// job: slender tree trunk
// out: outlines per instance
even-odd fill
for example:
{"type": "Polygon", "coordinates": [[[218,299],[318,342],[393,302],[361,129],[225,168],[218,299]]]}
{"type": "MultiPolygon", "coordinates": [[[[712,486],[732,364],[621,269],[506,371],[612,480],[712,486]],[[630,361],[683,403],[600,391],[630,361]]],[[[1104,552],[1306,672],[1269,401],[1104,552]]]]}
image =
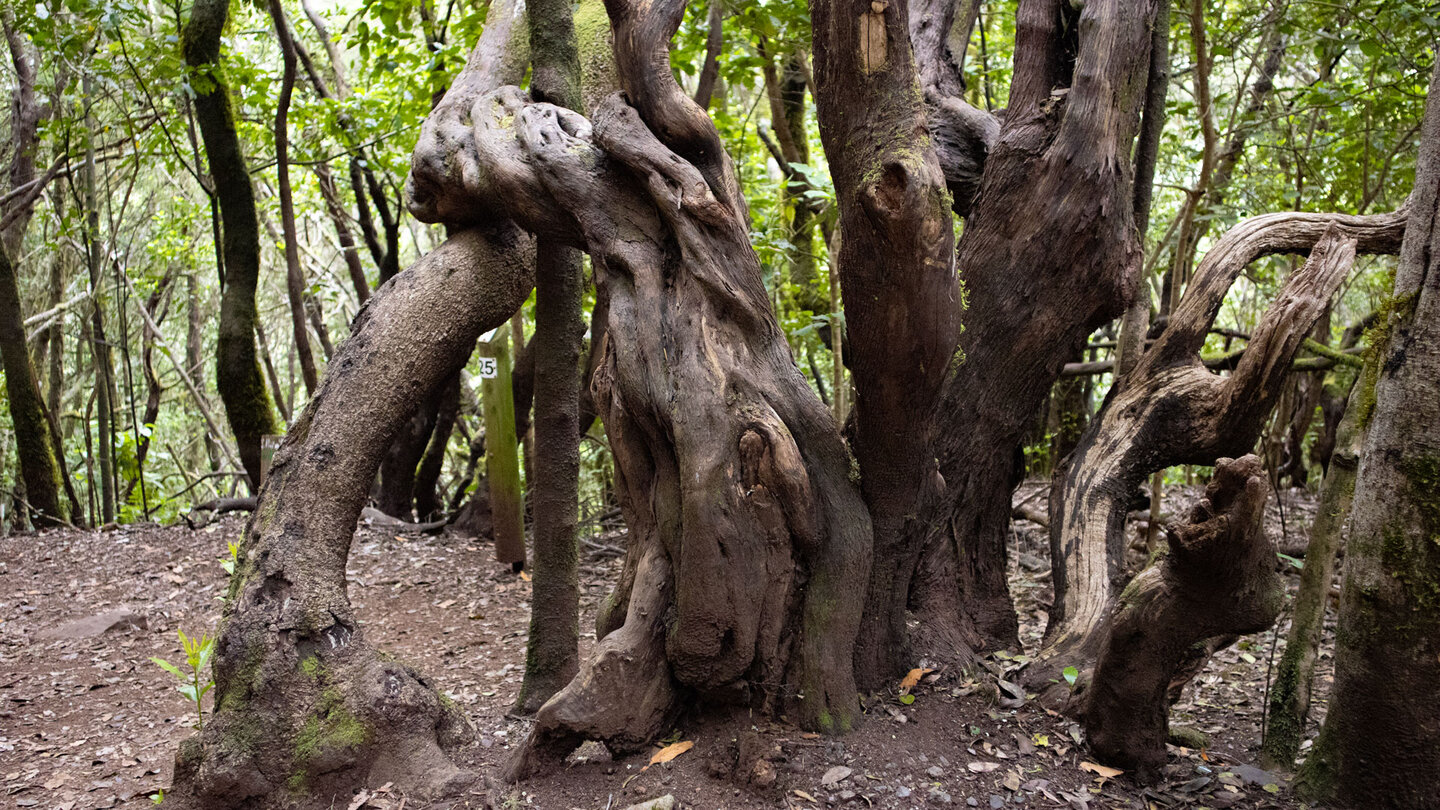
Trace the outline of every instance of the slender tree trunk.
{"type": "Polygon", "coordinates": [[[327,212],[335,229],[343,258],[357,297],[357,301],[361,306],[367,301],[371,293],[364,269],[360,261],[358,249],[348,222],[348,213],[340,202],[339,192],[328,164],[322,162],[315,165],[314,169],[326,207],[327,212]]]}
{"type": "MultiPolygon", "coordinates": [[[[534,473],[530,488],[534,533],[532,604],[526,669],[516,708],[531,713],[573,679],[579,668],[579,583],[577,537],[579,469],[579,362],[583,334],[582,301],[584,286],[581,253],[556,241],[541,239],[537,245],[536,329],[529,345],[535,368],[534,473]]],[[[528,9],[532,63],[531,95],[536,100],[571,109],[581,108],[581,73],[570,0],[532,0],[528,9]]],[[[712,24],[718,27],[719,15],[712,12],[712,24]]]]}
{"type": "Polygon", "coordinates": [[[313,395],[318,383],[318,375],[307,329],[304,297],[306,285],[299,258],[297,229],[289,170],[288,114],[297,71],[297,59],[291,31],[280,0],[270,0],[269,11],[282,51],[283,74],[274,122],[278,195],[280,200],[288,296],[291,310],[294,345],[300,363],[307,396],[313,395]]]}
{"type": "MultiPolygon", "coordinates": [[[[104,327],[100,298],[91,295],[91,350],[95,375],[97,436],[101,487],[101,515],[105,523],[114,522],[116,505],[114,458],[114,392],[112,358],[104,327]]],[[[93,79],[87,72],[84,78],[84,92],[87,99],[87,133],[86,156],[83,174],[88,274],[92,291],[100,290],[101,275],[101,248],[99,230],[99,211],[95,185],[95,158],[94,141],[96,126],[89,112],[92,103],[93,79]]]]}
{"type": "Polygon", "coordinates": [[[444,510],[439,489],[439,482],[452,433],[459,413],[461,377],[458,373],[445,382],[438,397],[434,423],[429,442],[416,470],[413,488],[415,509],[419,520],[423,522],[442,519],[444,510]]]}
{"type": "Polygon", "coordinates": [[[257,489],[262,476],[261,437],[279,431],[261,372],[255,344],[258,316],[255,302],[260,260],[259,228],[252,185],[241,147],[221,59],[221,40],[230,9],[228,0],[195,0],[181,42],[187,66],[205,79],[193,102],[222,215],[224,287],[221,298],[215,378],[253,492],[257,489]]]}
{"type": "Polygon", "coordinates": [[[1440,702],[1416,697],[1433,694],[1440,674],[1440,508],[1440,437],[1434,430],[1440,419],[1440,269],[1434,248],[1440,220],[1440,68],[1431,77],[1406,233],[1396,273],[1392,306],[1373,343],[1380,372],[1375,384],[1373,407],[1359,416],[1367,431],[1356,480],[1337,633],[1335,681],[1324,725],[1302,773],[1302,788],[1308,796],[1337,806],[1415,809],[1432,806],[1440,788],[1440,734],[1440,702]]]}
{"type": "Polygon", "coordinates": [[[38,527],[62,524],[67,518],[67,510],[60,496],[60,471],[54,454],[50,426],[45,418],[41,395],[28,350],[23,323],[24,319],[15,269],[4,246],[0,240],[0,359],[3,359],[9,408],[15,431],[20,478],[24,481],[29,519],[38,527]]]}
{"type": "Polygon", "coordinates": [[[1354,387],[1338,431],[1337,445],[1324,479],[1315,518],[1310,530],[1300,585],[1294,601],[1290,631],[1270,689],[1268,715],[1261,754],[1263,767],[1291,770],[1298,755],[1311,702],[1314,671],[1317,662],[1325,613],[1333,583],[1336,558],[1353,500],[1360,450],[1364,443],[1364,433],[1360,425],[1363,411],[1373,406],[1373,391],[1378,369],[1370,363],[1354,387]]]}

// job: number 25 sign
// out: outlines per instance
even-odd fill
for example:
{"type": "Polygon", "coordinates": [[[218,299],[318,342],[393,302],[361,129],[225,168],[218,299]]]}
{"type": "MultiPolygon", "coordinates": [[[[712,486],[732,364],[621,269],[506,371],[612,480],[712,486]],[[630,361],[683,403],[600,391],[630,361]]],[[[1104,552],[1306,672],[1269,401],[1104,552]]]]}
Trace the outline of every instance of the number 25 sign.
{"type": "Polygon", "coordinates": [[[490,357],[481,357],[479,360],[479,376],[483,379],[495,379],[498,375],[498,366],[496,358],[490,357]]]}

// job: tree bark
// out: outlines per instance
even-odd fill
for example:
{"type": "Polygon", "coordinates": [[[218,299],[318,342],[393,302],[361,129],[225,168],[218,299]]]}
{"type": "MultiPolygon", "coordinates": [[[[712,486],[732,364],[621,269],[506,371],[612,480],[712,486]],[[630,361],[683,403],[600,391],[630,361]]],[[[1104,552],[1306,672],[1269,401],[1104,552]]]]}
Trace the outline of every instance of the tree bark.
{"type": "Polygon", "coordinates": [[[1263,532],[1263,513],[1269,490],[1259,458],[1249,455],[1239,459],[1220,458],[1203,500],[1193,508],[1186,524],[1169,531],[1169,548],[1161,560],[1144,571],[1127,587],[1113,616],[1107,619],[1094,678],[1079,698],[1089,746],[1099,762],[1130,770],[1143,781],[1155,782],[1166,757],[1168,713],[1178,673],[1186,680],[1194,674],[1193,658],[1205,659],[1217,645],[1206,645],[1207,640],[1263,630],[1273,623],[1284,602],[1284,589],[1275,570],[1275,550],[1263,532]]]}
{"type": "Polygon", "coordinates": [[[925,540],[923,568],[957,572],[949,584],[936,580],[910,594],[916,612],[951,622],[972,622],[988,645],[1018,647],[1018,623],[1007,591],[1005,543],[1019,440],[1067,360],[1079,353],[1087,334],[1124,311],[1138,278],[1141,256],[1134,229],[1130,154],[1144,95],[1156,3],[1085,2],[1082,12],[1060,0],[1022,0],[1017,13],[1015,64],[1009,107],[986,159],[978,191],[958,245],[958,263],[969,305],[956,362],[944,385],[939,409],[945,415],[931,453],[938,458],[944,490],[927,504],[914,528],[925,540]]]}
{"type": "Polygon", "coordinates": [[[1396,271],[1393,299],[1374,342],[1379,371],[1356,483],[1337,631],[1335,682],[1325,723],[1302,773],[1303,790],[1308,796],[1344,807],[1422,808],[1432,805],[1440,787],[1440,734],[1440,703],[1415,697],[1432,694],[1440,678],[1440,541],[1440,438],[1433,428],[1440,420],[1436,380],[1440,378],[1440,268],[1436,267],[1437,209],[1440,205],[1440,71],[1432,74],[1407,228],[1396,271]]]}
{"type": "Polygon", "coordinates": [[[1233,229],[1207,254],[1179,310],[1172,315],[1166,329],[1130,373],[1117,380],[1103,409],[1087,430],[1075,452],[1060,465],[1052,480],[1049,515],[1055,600],[1047,627],[1045,649],[1028,676],[1031,683],[1042,686],[1066,666],[1087,666],[1098,650],[1097,631],[1114,595],[1124,583],[1124,525],[1133,495],[1149,474],[1176,464],[1205,464],[1219,455],[1236,455],[1253,447],[1286,379],[1292,359],[1350,269],[1356,251],[1384,253],[1397,249],[1404,213],[1368,217],[1283,213],[1254,217],[1233,229]],[[1273,253],[1310,251],[1310,260],[1290,280],[1266,313],[1232,374],[1222,377],[1208,370],[1197,354],[1231,284],[1252,260],[1273,253]]]}
{"type": "Polygon", "coordinates": [[[431,432],[429,442],[416,470],[413,488],[415,510],[420,522],[440,520],[444,512],[439,483],[450,439],[459,414],[461,375],[457,374],[445,382],[437,399],[434,427],[431,432]]]}
{"type": "Polygon", "coordinates": [[[733,169],[713,125],[664,68],[669,43],[684,6],[672,0],[642,8],[616,0],[609,5],[623,96],[612,96],[596,111],[595,122],[505,89],[491,93],[463,73],[424,128],[411,170],[411,196],[417,218],[454,222],[501,213],[539,235],[589,250],[610,313],[606,357],[593,385],[611,443],[636,571],[622,626],[605,636],[574,681],[543,706],[508,775],[523,776],[589,738],[625,752],[643,745],[666,728],[684,694],[737,700],[770,710],[787,703],[790,717],[807,726],[839,731],[853,724],[858,706],[849,658],[868,566],[869,520],[850,478],[850,461],[834,423],[799,371],[769,306],[733,169]]]}
{"type": "Polygon", "coordinates": [[[221,38],[228,18],[229,0],[195,0],[181,40],[184,58],[194,74],[196,115],[220,206],[223,232],[224,287],[221,300],[216,363],[217,386],[253,492],[263,473],[260,449],[261,437],[278,431],[255,349],[255,326],[258,318],[255,301],[259,270],[259,228],[252,185],[242,152],[225,77],[220,63],[221,38]]]}
{"type": "Polygon", "coordinates": [[[345,568],[354,528],[385,449],[422,398],[461,368],[481,332],[504,323],[530,292],[532,259],[528,241],[511,226],[463,230],[377,292],[355,321],[351,337],[340,346],[323,383],[278,450],[245,536],[223,615],[214,661],[215,709],[203,731],[183,743],[177,758],[174,796],[184,807],[291,807],[302,796],[324,797],[387,781],[422,803],[452,795],[475,778],[456,767],[452,755],[471,733],[466,720],[418,673],[371,648],[345,592],[345,568]]]}
{"type": "Polygon", "coordinates": [[[0,240],[0,358],[3,362],[9,408],[15,432],[20,475],[24,482],[27,502],[25,512],[36,527],[60,525],[66,521],[67,511],[60,495],[61,477],[54,453],[50,426],[45,416],[40,391],[28,350],[16,273],[4,244],[0,240]]]}
{"type": "Polygon", "coordinates": [[[296,50],[289,24],[280,0],[269,0],[269,11],[282,52],[283,72],[274,122],[277,182],[280,205],[286,267],[286,288],[291,310],[294,345],[301,366],[307,397],[313,395],[318,383],[318,375],[306,323],[304,274],[299,261],[297,229],[289,170],[288,114],[297,72],[296,50]]]}
{"type": "MultiPolygon", "coordinates": [[[[580,460],[579,443],[580,350],[583,336],[582,303],[584,288],[581,252],[557,242],[542,239],[537,245],[536,329],[528,347],[535,361],[534,477],[530,489],[534,532],[531,616],[525,674],[516,707],[525,714],[534,712],[573,678],[579,668],[579,584],[577,535],[580,460]]],[[[531,98],[575,110],[581,107],[581,73],[570,0],[532,0],[528,15],[532,61],[531,98]]],[[[712,13],[712,24],[718,24],[718,15],[712,13]]]]}
{"type": "Polygon", "coordinates": [[[863,687],[872,688],[904,670],[908,587],[921,549],[913,526],[923,494],[934,487],[933,437],[939,389],[951,367],[960,325],[960,289],[955,272],[951,200],[935,150],[926,135],[925,110],[917,93],[918,72],[909,46],[909,8],[903,3],[873,5],[867,0],[813,0],[811,10],[814,42],[817,115],[839,202],[841,245],[835,264],[840,277],[850,339],[848,359],[857,392],[854,449],[861,471],[861,490],[871,516],[874,535],[872,564],[865,612],[855,650],[856,675],[863,687]]]}
{"type": "Polygon", "coordinates": [[[1299,589],[1294,600],[1290,631],[1270,689],[1267,723],[1261,750],[1262,767],[1292,770],[1299,750],[1310,707],[1314,672],[1317,661],[1325,613],[1333,583],[1336,557],[1353,501],[1356,473],[1365,434],[1360,425],[1363,411],[1373,405],[1373,391],[1378,369],[1370,363],[1355,386],[1338,431],[1337,444],[1323,482],[1315,518],[1310,531],[1299,589]]]}

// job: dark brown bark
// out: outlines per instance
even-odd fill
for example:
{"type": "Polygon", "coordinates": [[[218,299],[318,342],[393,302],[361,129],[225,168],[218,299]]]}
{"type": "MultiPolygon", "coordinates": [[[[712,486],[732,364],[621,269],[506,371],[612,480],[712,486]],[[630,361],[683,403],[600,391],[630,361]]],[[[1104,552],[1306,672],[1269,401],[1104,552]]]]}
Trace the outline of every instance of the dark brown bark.
{"type": "Polygon", "coordinates": [[[1293,357],[1349,271],[1356,251],[1383,253],[1397,250],[1404,214],[1357,217],[1315,214],[1281,213],[1252,218],[1233,229],[1208,252],[1180,308],[1134,370],[1115,383],[1105,405],[1073,453],[1054,473],[1050,499],[1052,567],[1056,593],[1040,663],[1031,669],[1030,682],[1042,685],[1067,665],[1086,666],[1098,650],[1097,630],[1115,593],[1124,583],[1125,521],[1133,495],[1149,474],[1177,464],[1205,464],[1219,455],[1235,456],[1252,448],[1285,383],[1293,357]],[[1197,354],[1231,284],[1253,259],[1276,253],[1309,251],[1311,260],[1290,279],[1253,334],[1244,355],[1228,377],[1208,370],[1197,354]]]}
{"type": "Polygon", "coordinates": [[[874,5],[867,0],[815,0],[812,5],[817,113],[840,209],[841,248],[835,263],[841,282],[850,341],[846,355],[857,392],[854,448],[861,472],[861,487],[874,529],[873,557],[865,611],[855,649],[856,674],[862,685],[871,688],[906,668],[906,615],[908,588],[921,548],[912,523],[924,493],[934,487],[933,441],[936,404],[942,383],[951,369],[960,326],[960,290],[955,271],[951,201],[935,149],[926,136],[925,110],[913,91],[919,73],[908,45],[910,22],[906,4],[874,5]]]}
{"type": "Polygon", "coordinates": [[[50,425],[45,416],[41,395],[27,346],[16,272],[2,241],[0,241],[0,358],[3,362],[9,408],[15,433],[20,474],[25,486],[26,512],[36,527],[59,525],[64,522],[68,511],[60,496],[61,476],[54,452],[50,425]]]}
{"type": "Polygon", "coordinates": [[[1193,508],[1186,523],[1168,531],[1168,551],[1131,583],[1103,630],[1103,643],[1093,679],[1078,698],[1089,745],[1098,762],[1128,770],[1143,781],[1155,781],[1166,758],[1169,708],[1178,674],[1183,684],[1218,645],[1206,643],[1212,639],[1262,631],[1273,623],[1284,602],[1284,588],[1275,570],[1275,550],[1263,532],[1263,511],[1269,491],[1259,458],[1251,455],[1239,459],[1219,458],[1204,499],[1193,508]]]}
{"type": "Polygon", "coordinates": [[[723,23],[724,19],[724,0],[710,0],[707,21],[707,35],[705,56],[694,97],[696,104],[704,110],[710,107],[719,74],[719,57],[724,45],[723,23]]]}
{"type": "Polygon", "coordinates": [[[938,458],[945,489],[923,511],[915,529],[926,538],[924,567],[953,567],[958,583],[918,589],[910,598],[922,614],[972,620],[988,645],[1016,646],[1018,626],[1006,583],[1005,550],[1016,449],[1031,415],[1036,412],[1066,360],[1079,353],[1086,335],[1124,310],[1137,280],[1141,257],[1134,232],[1130,153],[1147,81],[1154,3],[1087,2],[1079,13],[1067,2],[1023,0],[1017,12],[1015,68],[1009,107],[985,162],[979,190],[958,247],[958,264],[969,302],[960,343],[961,356],[945,383],[939,412],[945,415],[931,453],[938,458]]]}
{"type": "Polygon", "coordinates": [[[530,292],[532,259],[528,241],[512,228],[463,230],[375,294],[337,354],[317,392],[277,453],[245,536],[223,616],[214,663],[215,707],[202,732],[183,743],[177,759],[174,796],[183,806],[211,808],[290,806],[313,795],[315,804],[328,806],[331,793],[347,795],[360,785],[390,782],[416,801],[438,800],[468,785],[476,776],[460,770],[449,756],[469,737],[469,726],[420,673],[381,654],[369,645],[345,592],[345,566],[355,526],[384,451],[422,398],[461,368],[481,332],[504,323],[530,292]]]}
{"type": "MultiPolygon", "coordinates": [[[[584,287],[581,252],[558,242],[542,239],[537,245],[535,333],[525,350],[534,358],[535,423],[534,430],[535,459],[529,494],[534,526],[531,617],[524,680],[515,706],[522,712],[533,712],[574,678],[579,666],[579,582],[577,536],[580,461],[579,444],[580,349],[583,335],[582,302],[584,287]]],[[[575,110],[582,105],[580,66],[570,0],[531,0],[528,12],[532,67],[531,96],[536,100],[575,110]]],[[[719,25],[719,15],[712,12],[712,24],[719,25]]]]}
{"type": "Polygon", "coordinates": [[[359,304],[363,305],[371,294],[367,278],[359,257],[358,249],[349,225],[348,213],[340,202],[339,192],[328,164],[322,162],[315,165],[314,169],[325,204],[327,212],[336,230],[337,238],[359,304]]]}
{"type": "Polygon", "coordinates": [[[379,468],[379,481],[375,496],[376,506],[384,513],[407,521],[413,519],[416,471],[424,456],[434,429],[441,393],[437,391],[424,400],[402,429],[396,435],[379,468]]]}
{"type": "Polygon", "coordinates": [[[318,375],[306,323],[305,302],[306,283],[299,259],[298,237],[289,171],[288,115],[297,72],[297,59],[291,30],[280,0],[269,0],[269,12],[281,47],[283,72],[274,122],[274,130],[278,195],[280,200],[286,271],[286,288],[290,306],[294,347],[300,363],[307,396],[313,395],[318,383],[318,375]]]}
{"type": "Polygon", "coordinates": [[[437,401],[434,426],[431,432],[429,442],[416,470],[413,488],[415,512],[421,522],[441,519],[444,510],[439,485],[449,442],[459,414],[461,377],[457,373],[444,383],[437,401]]]}
{"type": "Polygon", "coordinates": [[[253,189],[241,147],[221,61],[221,37],[228,18],[229,0],[195,0],[181,40],[184,59],[195,75],[196,91],[194,105],[220,209],[223,233],[224,288],[221,299],[216,362],[216,382],[252,489],[256,488],[263,471],[260,450],[261,436],[278,432],[269,395],[262,377],[255,345],[256,310],[255,299],[259,270],[259,228],[253,189]]]}
{"type": "Polygon", "coordinates": [[[1302,773],[1301,785],[1306,796],[1336,807],[1416,810],[1433,805],[1440,790],[1440,734],[1440,704],[1431,698],[1440,679],[1440,467],[1440,398],[1435,387],[1440,375],[1440,276],[1436,247],[1440,232],[1440,69],[1431,77],[1406,231],[1396,271],[1393,295],[1374,344],[1378,369],[1372,405],[1361,415],[1367,430],[1355,486],[1336,636],[1335,681],[1324,725],[1302,773]]]}

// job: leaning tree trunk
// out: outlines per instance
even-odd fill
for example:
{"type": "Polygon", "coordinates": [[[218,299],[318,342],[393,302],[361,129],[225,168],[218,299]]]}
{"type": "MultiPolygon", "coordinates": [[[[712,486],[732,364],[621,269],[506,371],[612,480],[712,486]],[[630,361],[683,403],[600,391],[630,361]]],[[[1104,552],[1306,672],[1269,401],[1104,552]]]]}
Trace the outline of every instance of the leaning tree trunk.
{"type": "Polygon", "coordinates": [[[1206,464],[1220,455],[1237,455],[1252,449],[1289,373],[1291,361],[1350,269],[1356,251],[1387,253],[1397,249],[1404,213],[1362,217],[1282,212],[1253,218],[1232,229],[1208,254],[1168,327],[1135,368],[1116,382],[1103,409],[1087,430],[1074,453],[1062,462],[1052,478],[1049,510],[1055,597],[1043,652],[1027,676],[1030,683],[1043,687],[1065,667],[1088,665],[1098,650],[1097,630],[1124,578],[1125,519],[1134,494],[1149,474],[1176,464],[1206,464]],[[1224,378],[1207,370],[1198,352],[1230,286],[1251,260],[1276,253],[1309,251],[1310,258],[1266,312],[1234,370],[1224,378]]]}
{"type": "Polygon", "coordinates": [[[1080,11],[1064,0],[1022,0],[1017,11],[1015,66],[1009,105],[985,163],[978,191],[958,246],[958,265],[969,303],[959,347],[963,355],[944,385],[940,407],[943,418],[934,451],[945,487],[913,525],[925,543],[924,570],[956,570],[955,578],[920,581],[910,599],[922,617],[969,617],[988,644],[1017,645],[1018,626],[1006,582],[1005,551],[1018,442],[1067,360],[1079,353],[1086,335],[1123,312],[1138,278],[1141,256],[1133,226],[1130,154],[1145,93],[1155,1],[1089,0],[1080,11]]]}
{"type": "Polygon", "coordinates": [[[177,760],[175,794],[186,806],[210,808],[287,806],[299,796],[312,796],[311,805],[326,806],[332,793],[347,793],[364,781],[391,782],[418,800],[438,798],[475,778],[459,770],[449,757],[470,734],[467,722],[420,673],[371,648],[346,594],[345,568],[354,529],[383,452],[420,400],[463,365],[480,333],[504,323],[530,292],[532,267],[528,240],[511,226],[463,230],[375,294],[355,321],[351,338],[340,346],[318,391],[277,452],[242,543],[241,560],[231,584],[214,657],[215,707],[202,732],[183,743],[177,760]]]}
{"type": "Polygon", "coordinates": [[[1185,668],[1197,655],[1208,657],[1207,639],[1261,631],[1273,623],[1284,602],[1284,589],[1275,569],[1275,549],[1263,532],[1263,516],[1269,488],[1259,458],[1249,455],[1239,459],[1219,458],[1204,498],[1193,508],[1187,523],[1169,531],[1169,545],[1164,557],[1133,580],[1101,632],[1104,640],[1092,682],[1082,697],[1081,713],[1090,748],[1098,761],[1133,771],[1143,781],[1155,781],[1165,760],[1170,698],[1175,677],[1194,675],[1185,668]]]}
{"type": "Polygon", "coordinates": [[[1267,721],[1261,753],[1263,767],[1291,770],[1298,754],[1311,701],[1313,677],[1318,658],[1325,613],[1331,592],[1337,553],[1352,504],[1360,450],[1365,436],[1361,423],[1369,417],[1378,367],[1371,361],[1355,385],[1337,432],[1337,441],[1323,483],[1306,550],[1300,584],[1292,610],[1291,628],[1270,689],[1267,721]]]}
{"type": "Polygon", "coordinates": [[[220,61],[221,38],[229,15],[229,0],[195,0],[181,42],[187,66],[205,81],[196,83],[195,111],[220,207],[223,230],[223,288],[220,311],[216,365],[217,385],[252,489],[258,487],[263,471],[260,448],[261,436],[277,432],[271,401],[261,373],[255,346],[256,298],[260,256],[259,227],[251,181],[241,147],[228,88],[220,61]]]}
{"type": "Polygon", "coordinates": [[[592,383],[611,444],[635,569],[633,588],[615,600],[625,606],[625,622],[603,638],[575,680],[542,707],[508,774],[520,778],[586,739],[599,739],[618,751],[635,750],[666,730],[685,694],[786,710],[804,726],[839,731],[852,725],[859,709],[850,660],[869,562],[870,521],[850,476],[850,460],[835,424],[800,372],[770,309],[732,166],[712,123],[676,83],[667,66],[667,46],[682,17],[683,3],[671,0],[642,7],[616,0],[608,3],[623,94],[601,103],[593,124],[575,113],[530,101],[512,87],[488,94],[464,73],[424,128],[410,175],[416,216],[453,223],[506,214],[537,235],[584,248],[591,254],[601,295],[610,306],[605,361],[592,383]]]}
{"type": "Polygon", "coordinates": [[[906,3],[873,4],[868,0],[812,0],[811,9],[814,42],[817,114],[839,204],[842,239],[835,270],[840,275],[850,341],[847,356],[856,388],[854,449],[861,473],[861,489],[875,530],[867,604],[855,648],[856,673],[863,686],[873,687],[904,670],[908,586],[919,556],[919,543],[908,542],[923,494],[934,486],[935,469],[932,445],[939,390],[953,363],[960,322],[961,296],[954,266],[951,200],[934,147],[927,135],[916,65],[908,43],[910,24],[906,3]]]}
{"type": "Polygon", "coordinates": [[[1355,488],[1335,653],[1335,680],[1325,724],[1302,773],[1305,793],[1342,807],[1431,808],[1440,792],[1440,703],[1433,698],[1440,675],[1440,463],[1440,391],[1440,271],[1435,250],[1440,210],[1440,67],[1431,78],[1408,226],[1397,269],[1392,307],[1375,342],[1381,372],[1375,384],[1374,403],[1355,488]]]}

